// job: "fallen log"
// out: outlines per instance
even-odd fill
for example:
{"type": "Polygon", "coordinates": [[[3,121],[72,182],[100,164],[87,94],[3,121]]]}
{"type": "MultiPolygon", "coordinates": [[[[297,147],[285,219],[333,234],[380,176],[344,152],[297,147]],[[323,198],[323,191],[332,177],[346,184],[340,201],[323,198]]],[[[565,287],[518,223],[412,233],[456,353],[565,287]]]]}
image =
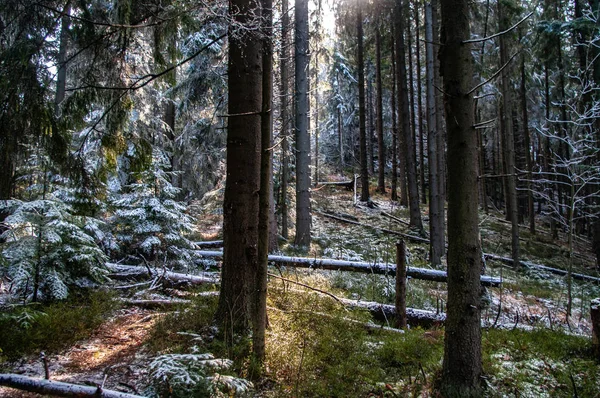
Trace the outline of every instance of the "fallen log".
{"type": "MultiPolygon", "coordinates": [[[[521,265],[527,268],[535,269],[539,269],[556,275],[565,276],[569,275],[567,270],[566,270],[549,267],[541,264],[537,264],[526,261],[520,261],[521,265]]],[[[487,259],[493,260],[501,262],[510,266],[514,266],[514,262],[512,258],[504,257],[497,255],[488,253],[484,253],[483,256],[487,259]]],[[[584,281],[589,281],[598,283],[600,282],[600,278],[589,275],[578,273],[571,273],[571,277],[574,279],[584,281]]]]}
{"type": "Polygon", "coordinates": [[[317,186],[336,186],[343,187],[350,191],[354,190],[354,180],[349,180],[347,181],[331,182],[325,181],[321,181],[317,182],[317,186]]]}
{"type": "Polygon", "coordinates": [[[164,270],[156,269],[152,270],[142,266],[136,266],[111,263],[106,263],[106,267],[120,279],[126,276],[132,277],[141,276],[156,276],[175,283],[186,283],[194,285],[218,283],[218,273],[205,273],[202,275],[195,275],[180,273],[164,270]]]}
{"type": "Polygon", "coordinates": [[[398,222],[404,225],[409,226],[410,226],[410,223],[403,220],[386,212],[382,211],[381,214],[398,222]]]}
{"type": "Polygon", "coordinates": [[[198,248],[202,249],[203,248],[216,248],[223,247],[223,240],[217,240],[213,241],[200,241],[194,242],[194,245],[198,248]]]}
{"type": "Polygon", "coordinates": [[[192,302],[190,300],[174,299],[170,300],[166,299],[119,299],[118,301],[126,305],[131,306],[140,307],[150,309],[162,308],[175,306],[183,304],[188,304],[192,302]]]}
{"type": "MultiPolygon", "coordinates": [[[[359,301],[348,299],[340,298],[340,301],[347,306],[351,308],[367,310],[376,320],[387,323],[393,324],[396,314],[395,306],[381,303],[366,301],[359,301]]],[[[443,313],[437,314],[432,311],[423,310],[411,308],[406,308],[406,319],[408,324],[412,326],[432,327],[442,325],[446,319],[446,315],[443,313]]]]}
{"type": "Polygon", "coordinates": [[[104,389],[100,387],[87,386],[57,381],[33,378],[21,375],[13,374],[0,374],[0,385],[25,391],[62,397],[70,397],[127,398],[144,398],[141,396],[127,393],[104,389]]]}
{"type": "Polygon", "coordinates": [[[412,235],[406,234],[396,231],[374,226],[343,218],[317,211],[315,213],[328,218],[334,219],[338,221],[360,226],[382,232],[399,236],[403,237],[408,240],[417,243],[424,243],[429,244],[430,242],[428,239],[412,235]]]}
{"type": "MultiPolygon", "coordinates": [[[[268,260],[272,262],[292,267],[309,268],[332,270],[349,271],[374,274],[395,276],[396,268],[394,264],[382,264],[361,262],[320,258],[313,258],[295,257],[275,255],[269,255],[268,260]]],[[[445,271],[411,267],[407,267],[407,276],[416,279],[438,282],[447,282],[447,274],[445,271]]],[[[502,282],[501,278],[492,277],[485,275],[481,275],[481,282],[482,286],[498,287],[502,282]]],[[[198,254],[206,257],[222,259],[223,255],[222,251],[199,251],[198,254]]]]}

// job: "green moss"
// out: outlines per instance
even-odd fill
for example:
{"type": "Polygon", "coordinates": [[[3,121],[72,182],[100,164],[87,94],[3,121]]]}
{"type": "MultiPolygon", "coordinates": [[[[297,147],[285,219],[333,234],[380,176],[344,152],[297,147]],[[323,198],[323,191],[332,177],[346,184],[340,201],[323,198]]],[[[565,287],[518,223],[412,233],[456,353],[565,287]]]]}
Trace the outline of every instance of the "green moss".
{"type": "Polygon", "coordinates": [[[86,337],[107,318],[116,307],[113,296],[105,291],[97,291],[89,293],[72,294],[72,298],[65,301],[47,305],[32,305],[16,307],[0,315],[0,359],[15,360],[24,355],[32,354],[41,351],[52,353],[68,347],[78,340],[86,337]]]}

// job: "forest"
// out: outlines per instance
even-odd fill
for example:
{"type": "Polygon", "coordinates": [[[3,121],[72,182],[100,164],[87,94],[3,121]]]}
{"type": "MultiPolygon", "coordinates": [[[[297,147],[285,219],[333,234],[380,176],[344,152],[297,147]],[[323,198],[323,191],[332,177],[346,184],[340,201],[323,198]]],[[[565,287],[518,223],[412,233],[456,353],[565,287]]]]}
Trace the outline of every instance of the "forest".
{"type": "Polygon", "coordinates": [[[293,0],[1,0],[0,5],[0,397],[152,397],[599,397],[600,377],[600,0],[293,0]]]}

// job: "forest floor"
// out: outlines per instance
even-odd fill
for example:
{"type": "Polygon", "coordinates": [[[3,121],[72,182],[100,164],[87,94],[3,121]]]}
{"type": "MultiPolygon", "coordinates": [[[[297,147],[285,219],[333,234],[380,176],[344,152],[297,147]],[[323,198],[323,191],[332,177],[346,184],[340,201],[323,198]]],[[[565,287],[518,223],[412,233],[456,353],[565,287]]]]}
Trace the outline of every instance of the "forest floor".
{"type": "MultiPolygon", "coordinates": [[[[255,383],[254,396],[274,397],[285,396],[430,396],[439,371],[443,349],[443,329],[410,329],[402,335],[364,329],[359,325],[372,322],[369,315],[359,311],[349,311],[330,298],[299,285],[272,278],[268,298],[270,328],[267,335],[267,375],[255,383]]],[[[503,287],[487,289],[487,304],[482,316],[484,364],[488,397],[519,396],[530,397],[553,396],[595,396],[600,389],[600,369],[591,355],[589,301],[600,296],[600,288],[594,283],[573,281],[573,314],[566,318],[566,279],[540,270],[516,269],[488,260],[485,274],[503,277],[503,287]]],[[[175,353],[209,352],[235,361],[230,374],[248,377],[247,342],[217,343],[210,319],[217,299],[169,289],[128,293],[138,298],[167,298],[175,292],[193,301],[191,305],[172,308],[146,309],[120,306],[86,336],[69,347],[47,352],[51,379],[81,384],[102,385],[108,389],[143,394],[149,391],[149,365],[156,356],[175,353]]],[[[341,223],[316,212],[323,212],[357,220],[364,224],[414,235],[406,226],[382,215],[382,211],[408,221],[408,211],[382,195],[373,195],[374,207],[355,202],[353,193],[333,186],[313,189],[313,242],[307,254],[284,242],[280,249],[287,254],[381,263],[394,262],[397,237],[371,228],[341,223]]],[[[394,279],[386,276],[335,271],[305,270],[279,267],[273,271],[286,278],[341,297],[389,304],[394,302],[394,279]]],[[[568,260],[564,238],[553,242],[540,221],[536,236],[523,231],[523,259],[564,269],[568,260]]],[[[503,221],[501,213],[481,214],[481,232],[483,252],[510,256],[510,226],[503,221]]],[[[193,206],[199,221],[197,235],[200,240],[220,239],[222,217],[221,208],[222,190],[211,193],[193,206]]],[[[445,284],[410,279],[408,283],[407,306],[443,313],[445,305],[445,284]]],[[[38,353],[0,364],[2,370],[41,378],[45,374],[42,362],[38,353]]],[[[575,270],[597,276],[589,251],[589,242],[579,238],[576,245],[575,270]]],[[[407,242],[409,266],[429,268],[426,245],[407,242]]],[[[0,397],[31,397],[38,396],[0,387],[0,397]]],[[[423,206],[423,220],[427,222],[427,206],[423,206]]]]}

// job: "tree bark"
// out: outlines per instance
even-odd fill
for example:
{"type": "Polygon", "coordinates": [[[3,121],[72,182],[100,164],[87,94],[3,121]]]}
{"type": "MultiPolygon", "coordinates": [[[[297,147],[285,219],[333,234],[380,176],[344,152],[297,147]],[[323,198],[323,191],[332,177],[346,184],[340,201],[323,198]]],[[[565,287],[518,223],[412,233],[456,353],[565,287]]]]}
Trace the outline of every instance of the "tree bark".
{"type": "Polygon", "coordinates": [[[376,125],[378,144],[378,192],[385,194],[386,191],[385,186],[385,165],[386,165],[383,129],[383,101],[381,67],[381,37],[379,16],[377,17],[376,38],[376,89],[377,93],[376,100],[376,111],[377,109],[376,125]]]}
{"type": "Polygon", "coordinates": [[[43,379],[38,379],[16,374],[0,374],[0,385],[35,393],[42,394],[50,394],[54,396],[65,397],[123,398],[142,398],[142,396],[125,393],[111,390],[103,389],[98,386],[88,386],[43,379]]]}
{"type": "Polygon", "coordinates": [[[415,157],[414,144],[411,133],[409,103],[407,83],[407,75],[405,57],[406,52],[403,35],[405,31],[404,0],[397,0],[395,9],[396,15],[396,24],[397,74],[399,87],[398,92],[398,112],[401,118],[401,135],[403,143],[402,147],[404,154],[404,161],[406,168],[408,183],[409,208],[410,212],[410,222],[412,227],[422,232],[423,229],[420,208],[417,180],[417,170],[415,157]]]}
{"type": "Polygon", "coordinates": [[[398,140],[397,117],[397,113],[396,100],[397,96],[396,73],[396,66],[395,45],[394,22],[391,25],[391,66],[392,82],[391,105],[392,129],[392,169],[391,192],[391,200],[396,201],[398,200],[397,184],[398,178],[398,140]]]}
{"type": "MultiPolygon", "coordinates": [[[[381,264],[323,258],[317,258],[295,257],[275,255],[269,255],[268,258],[270,262],[290,267],[355,272],[382,275],[388,275],[392,276],[396,275],[396,266],[389,264],[381,264]]],[[[447,273],[444,271],[425,268],[407,267],[406,276],[416,279],[437,282],[447,282],[447,273]]],[[[501,285],[502,279],[485,275],[480,275],[479,279],[481,286],[497,287],[501,285]]],[[[218,251],[202,251],[198,254],[208,258],[222,258],[222,252],[218,251]]],[[[181,274],[183,279],[185,274],[181,274]]]]}
{"type": "Polygon", "coordinates": [[[417,115],[419,127],[419,140],[420,178],[421,190],[422,194],[421,198],[423,204],[427,204],[427,194],[425,178],[426,171],[425,164],[425,140],[426,134],[424,126],[424,120],[422,96],[421,64],[421,56],[420,25],[419,2],[415,0],[414,5],[414,17],[416,24],[416,68],[418,107],[417,115]]]}
{"type": "MultiPolygon", "coordinates": [[[[506,66],[501,73],[502,77],[502,114],[504,137],[504,148],[506,171],[506,185],[507,189],[506,194],[506,211],[512,226],[511,232],[512,250],[512,257],[518,265],[520,253],[519,246],[518,209],[516,184],[515,149],[513,124],[512,115],[512,90],[510,82],[510,67],[506,66]]],[[[509,62],[508,45],[506,35],[501,35],[499,40],[500,42],[500,68],[509,62]]],[[[498,1],[498,9],[499,31],[503,31],[510,28],[510,23],[509,19],[505,14],[504,5],[498,1]]]]}
{"type": "Polygon", "coordinates": [[[521,55],[521,81],[520,86],[521,108],[523,123],[523,134],[525,145],[526,164],[528,177],[527,186],[528,215],[529,217],[529,227],[531,234],[535,234],[535,214],[533,192],[533,163],[531,153],[531,142],[529,130],[529,123],[527,105],[526,77],[525,64],[525,51],[521,55]]]}
{"type": "Polygon", "coordinates": [[[370,197],[369,188],[369,176],[367,150],[366,114],[365,111],[365,88],[364,65],[363,26],[362,6],[360,1],[357,0],[357,28],[358,48],[357,46],[358,68],[359,110],[359,123],[360,145],[360,157],[361,179],[361,195],[360,200],[364,202],[369,201],[370,197]]]}
{"type": "Polygon", "coordinates": [[[289,134],[291,122],[289,115],[289,107],[288,103],[289,91],[289,83],[288,60],[289,52],[288,48],[289,42],[289,35],[288,31],[290,22],[288,8],[288,0],[282,0],[281,42],[280,59],[280,74],[281,82],[280,109],[282,142],[281,155],[281,201],[280,205],[281,213],[281,233],[283,238],[287,240],[289,237],[287,193],[289,176],[289,134]]]}
{"type": "Polygon", "coordinates": [[[445,251],[445,246],[443,236],[443,225],[442,214],[439,207],[441,202],[440,191],[437,144],[439,131],[437,124],[436,109],[436,97],[434,84],[435,80],[435,72],[433,39],[433,14],[432,3],[425,4],[425,28],[426,50],[426,72],[427,77],[426,84],[427,91],[426,92],[428,139],[429,181],[429,215],[430,249],[430,260],[432,264],[437,265],[441,264],[441,259],[445,251]]]}
{"type": "Polygon", "coordinates": [[[396,321],[396,327],[403,330],[407,326],[406,303],[406,296],[407,272],[406,263],[406,247],[404,241],[401,241],[396,244],[396,268],[395,299],[396,321]]]}
{"type": "Polygon", "coordinates": [[[273,52],[272,37],[273,25],[272,0],[261,0],[262,22],[262,93],[260,169],[259,211],[258,222],[258,260],[255,266],[253,290],[252,327],[252,347],[254,358],[262,369],[265,357],[265,334],[267,319],[266,303],[267,299],[267,272],[270,237],[272,186],[272,118],[273,52]]]}
{"type": "Polygon", "coordinates": [[[221,286],[216,318],[226,331],[236,333],[244,332],[250,327],[252,294],[255,282],[254,272],[258,261],[258,229],[260,174],[262,91],[262,42],[259,31],[252,28],[256,22],[253,16],[260,15],[260,8],[256,0],[231,0],[229,13],[235,23],[231,25],[229,35],[228,88],[229,89],[227,148],[227,171],[223,210],[224,259],[221,276],[221,286]]]}
{"type": "Polygon", "coordinates": [[[295,128],[296,148],[296,228],[295,245],[307,248],[310,244],[311,236],[310,178],[310,138],[308,129],[309,125],[309,78],[308,74],[309,62],[309,37],[308,14],[308,0],[295,0],[295,80],[296,118],[295,128]]]}
{"type": "Polygon", "coordinates": [[[478,223],[478,185],[477,138],[474,126],[472,89],[473,61],[470,45],[462,43],[470,38],[469,5],[468,0],[441,0],[442,22],[444,34],[440,55],[441,71],[444,83],[444,95],[448,136],[448,295],[441,391],[445,397],[477,397],[481,395],[481,377],[482,373],[481,350],[480,288],[479,283],[481,268],[481,252],[478,223]]]}

